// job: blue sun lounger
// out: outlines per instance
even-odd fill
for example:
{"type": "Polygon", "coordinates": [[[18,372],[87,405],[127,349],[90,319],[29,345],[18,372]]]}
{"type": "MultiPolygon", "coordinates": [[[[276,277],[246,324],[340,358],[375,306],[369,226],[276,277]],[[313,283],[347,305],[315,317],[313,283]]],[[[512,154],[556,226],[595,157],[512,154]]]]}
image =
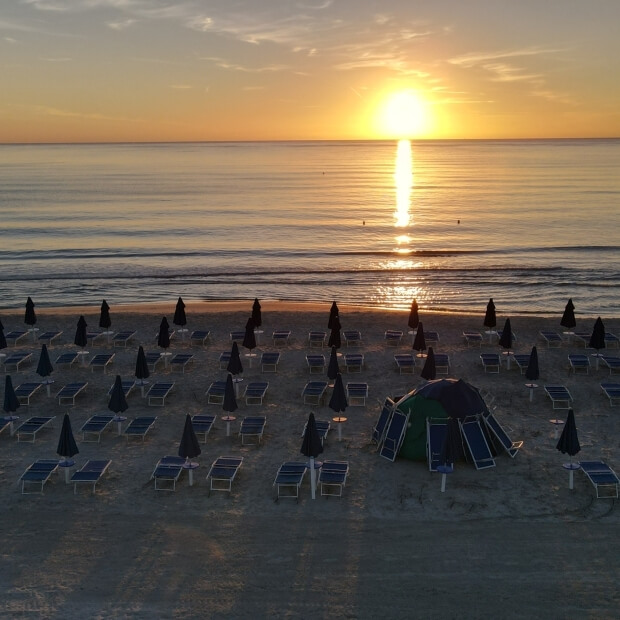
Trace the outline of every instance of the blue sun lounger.
{"type": "Polygon", "coordinates": [[[609,368],[611,374],[620,373],[620,357],[616,356],[602,355],[601,359],[604,364],[609,368]]]}
{"type": "Polygon", "coordinates": [[[568,357],[570,368],[575,374],[581,371],[585,374],[589,374],[590,362],[588,356],[583,354],[569,354],[568,357]]]}
{"type": "Polygon", "coordinates": [[[108,428],[114,419],[114,415],[104,414],[97,414],[92,416],[84,423],[80,429],[82,436],[82,441],[86,442],[95,441],[99,443],[101,438],[101,434],[108,428]],[[93,435],[97,439],[92,439],[93,435]]]}
{"type": "Polygon", "coordinates": [[[63,331],[46,331],[41,333],[38,337],[39,342],[48,344],[50,347],[54,340],[61,336],[63,331]]]}
{"type": "Polygon", "coordinates": [[[352,346],[361,346],[362,340],[361,332],[357,330],[344,330],[342,333],[344,339],[347,347],[352,346]]]}
{"type": "Polygon", "coordinates": [[[190,336],[190,341],[194,344],[199,344],[203,346],[207,344],[210,336],[210,330],[193,330],[190,336]]]}
{"type": "Polygon", "coordinates": [[[483,341],[483,337],[481,333],[477,331],[463,331],[463,336],[468,346],[468,348],[473,345],[476,345],[480,347],[483,341]]]}
{"type": "Polygon", "coordinates": [[[321,405],[324,398],[327,387],[327,382],[323,381],[310,381],[303,387],[302,395],[304,404],[308,404],[321,405]]]}
{"type": "Polygon", "coordinates": [[[435,362],[436,374],[445,375],[449,374],[450,365],[449,358],[448,354],[444,354],[436,353],[435,356],[435,362]]]}
{"type": "Polygon", "coordinates": [[[404,333],[400,330],[387,329],[384,333],[384,338],[387,346],[396,346],[400,345],[404,333]]]}
{"type": "Polygon", "coordinates": [[[220,354],[219,359],[219,365],[220,369],[226,370],[230,361],[231,357],[231,352],[229,351],[225,351],[220,354]]]}
{"type": "Polygon", "coordinates": [[[115,357],[115,353],[107,353],[105,354],[97,354],[93,356],[89,364],[92,373],[96,369],[101,369],[105,375],[106,373],[107,365],[111,364],[115,357]]]}
{"type": "Polygon", "coordinates": [[[402,444],[406,432],[409,416],[409,414],[404,414],[396,408],[392,414],[389,424],[386,431],[380,451],[380,455],[384,458],[393,462],[396,458],[402,444]]]}
{"type": "Polygon", "coordinates": [[[554,385],[545,385],[544,390],[552,401],[553,409],[569,409],[572,404],[572,398],[568,390],[565,386],[552,384],[554,385]]]}
{"type": "Polygon", "coordinates": [[[500,369],[500,358],[499,354],[493,353],[481,353],[480,358],[485,372],[490,373],[499,373],[500,369]]]}
{"type": "Polygon", "coordinates": [[[605,344],[607,348],[620,348],[620,337],[610,332],[605,332],[605,344]]]}
{"type": "Polygon", "coordinates": [[[245,330],[235,330],[230,332],[229,337],[230,335],[230,341],[238,341],[240,342],[244,340],[245,336],[245,330]]]}
{"type": "Polygon", "coordinates": [[[394,401],[388,397],[385,400],[378,419],[372,430],[371,437],[371,441],[380,446],[382,442],[394,409],[394,401]]]}
{"type": "Polygon", "coordinates": [[[280,352],[265,352],[262,353],[260,362],[261,366],[261,372],[266,373],[271,372],[276,373],[278,364],[280,360],[280,352]]]}
{"type": "Polygon", "coordinates": [[[163,361],[163,357],[160,351],[153,351],[151,352],[146,352],[145,355],[146,362],[150,372],[155,372],[157,368],[158,364],[159,364],[163,361]]]}
{"type": "Polygon", "coordinates": [[[288,345],[291,334],[291,330],[274,330],[272,334],[272,338],[274,346],[283,345],[288,345]]]}
{"type": "Polygon", "coordinates": [[[482,415],[486,427],[490,432],[499,442],[504,450],[508,453],[511,458],[514,458],[523,444],[523,441],[512,441],[506,432],[493,414],[491,412],[482,415]]]}
{"type": "Polygon", "coordinates": [[[14,346],[16,346],[17,342],[26,336],[27,332],[23,330],[13,330],[4,335],[7,343],[11,343],[14,346]]]}
{"type": "Polygon", "coordinates": [[[171,372],[177,369],[181,370],[184,375],[185,371],[185,368],[189,365],[193,363],[193,354],[182,353],[178,353],[172,357],[171,362],[171,372]]]}
{"type": "Polygon", "coordinates": [[[561,347],[562,343],[562,339],[559,333],[554,331],[546,330],[541,330],[540,334],[546,343],[548,348],[557,348],[561,347]]]}
{"type": "Polygon", "coordinates": [[[57,460],[39,459],[30,465],[25,471],[20,478],[22,485],[22,494],[28,494],[32,492],[25,489],[32,484],[34,486],[39,485],[38,493],[39,491],[43,495],[43,488],[46,483],[54,472],[57,471],[59,461],[57,460]]]}
{"type": "Polygon", "coordinates": [[[254,381],[248,383],[244,393],[245,401],[247,405],[262,405],[269,385],[269,383],[265,381],[254,381]]]}
{"type": "Polygon", "coordinates": [[[209,484],[209,489],[208,496],[213,491],[222,491],[230,493],[232,489],[232,484],[235,479],[243,461],[243,457],[220,456],[212,464],[207,477],[209,484]]]}
{"type": "Polygon", "coordinates": [[[345,486],[349,471],[349,465],[347,461],[324,460],[319,471],[319,483],[321,491],[321,496],[332,496],[341,497],[345,486]]]}
{"type": "MultiPolygon", "coordinates": [[[[136,382],[134,381],[136,380],[129,379],[125,380],[121,380],[121,384],[123,392],[125,397],[129,396],[129,395],[135,386],[136,382]]],[[[111,396],[112,392],[114,388],[114,384],[113,383],[108,392],[108,396],[111,396]]]]}
{"type": "Polygon", "coordinates": [[[63,386],[57,395],[59,403],[59,405],[68,404],[75,405],[75,399],[81,392],[85,390],[88,384],[87,382],[73,382],[63,386]]]}
{"type": "Polygon", "coordinates": [[[364,355],[361,353],[346,353],[342,356],[345,369],[348,373],[361,373],[364,363],[364,355]]]}
{"type": "Polygon", "coordinates": [[[18,442],[27,441],[34,443],[37,433],[48,426],[52,426],[55,416],[34,416],[29,418],[18,427],[15,432],[17,434],[18,442]]]}
{"type": "Polygon", "coordinates": [[[620,383],[603,382],[600,385],[603,391],[610,401],[610,407],[620,403],[620,383]]]}
{"type": "Polygon", "coordinates": [[[78,354],[75,352],[70,352],[68,353],[64,353],[56,358],[55,363],[58,366],[66,366],[70,367],[76,362],[78,358],[78,354]]]}
{"type": "Polygon", "coordinates": [[[309,347],[318,347],[322,348],[325,346],[326,336],[326,331],[311,330],[308,335],[309,347]]]}
{"type": "Polygon", "coordinates": [[[0,434],[7,428],[12,428],[12,423],[16,420],[2,417],[0,417],[0,434]]]}
{"type": "Polygon", "coordinates": [[[186,459],[178,456],[170,455],[161,458],[156,465],[150,478],[154,480],[154,486],[155,490],[162,490],[175,491],[177,482],[183,470],[183,466],[186,459]]]}
{"type": "Polygon", "coordinates": [[[604,461],[580,461],[579,464],[582,470],[596,489],[596,498],[619,498],[618,489],[620,484],[620,480],[614,471],[604,461]]]}
{"type": "Polygon", "coordinates": [[[475,467],[477,470],[495,467],[496,464],[487,442],[482,428],[478,419],[473,417],[458,421],[464,438],[475,467]]]}
{"type": "Polygon", "coordinates": [[[514,354],[512,357],[520,371],[520,375],[524,375],[526,372],[529,364],[530,354],[514,354]]]}
{"type": "Polygon", "coordinates": [[[427,418],[427,439],[426,448],[429,471],[436,472],[438,467],[441,463],[440,458],[443,445],[447,431],[447,423],[446,419],[434,421],[430,418],[427,418]]]}
{"type": "Polygon", "coordinates": [[[239,435],[241,439],[242,446],[246,444],[246,439],[255,438],[257,445],[261,443],[261,441],[266,423],[266,416],[247,416],[243,418],[240,426],[239,435]]]}
{"type": "Polygon", "coordinates": [[[326,370],[326,362],[324,354],[307,354],[306,359],[309,369],[310,374],[323,374],[326,370]]]}
{"type": "Polygon", "coordinates": [[[346,385],[346,391],[348,403],[351,406],[365,406],[368,395],[368,384],[360,382],[348,382],[346,385]]]}
{"type": "Polygon", "coordinates": [[[148,406],[164,406],[166,398],[174,387],[174,382],[154,382],[147,393],[148,401],[148,406]]]}
{"type": "Polygon", "coordinates": [[[195,414],[192,418],[192,424],[194,431],[197,436],[202,435],[202,443],[206,443],[208,435],[212,427],[215,420],[215,415],[199,414],[195,414]]]}
{"type": "Polygon", "coordinates": [[[207,402],[210,404],[222,404],[224,400],[224,397],[226,385],[226,381],[220,380],[212,382],[206,392],[207,398],[208,396],[207,402]]]}
{"type": "MultiPolygon", "coordinates": [[[[316,419],[315,421],[317,432],[321,440],[322,445],[326,439],[329,431],[331,427],[331,424],[329,420],[322,420],[316,419]]],[[[301,436],[304,437],[306,431],[307,421],[304,425],[301,436]]]]}
{"type": "Polygon", "coordinates": [[[10,371],[10,367],[14,367],[14,372],[19,372],[21,365],[27,362],[32,358],[32,354],[27,352],[14,353],[8,354],[4,360],[5,373],[8,373],[10,371]]]}
{"type": "Polygon", "coordinates": [[[401,354],[395,354],[394,357],[395,362],[400,374],[413,374],[415,367],[416,363],[416,359],[413,354],[407,353],[401,354]]]}
{"type": "Polygon", "coordinates": [[[307,464],[303,462],[289,462],[282,463],[278,469],[273,484],[275,491],[275,496],[274,500],[277,502],[279,498],[294,498],[297,502],[299,498],[299,490],[305,476],[307,469],[307,464]]]}
{"type": "Polygon", "coordinates": [[[88,460],[78,471],[74,472],[70,480],[74,486],[74,494],[76,494],[78,484],[87,484],[92,485],[93,494],[95,494],[97,484],[107,471],[112,461],[108,459],[104,459],[102,460],[88,460]]]}
{"type": "Polygon", "coordinates": [[[146,435],[153,426],[157,418],[156,416],[140,416],[133,419],[125,429],[124,434],[129,442],[129,437],[140,437],[144,443],[146,435]]]}
{"type": "Polygon", "coordinates": [[[135,337],[136,331],[134,330],[124,330],[126,331],[121,331],[115,334],[112,339],[114,347],[121,347],[121,346],[126,348],[130,341],[135,337]]]}
{"type": "Polygon", "coordinates": [[[15,393],[21,405],[30,406],[30,398],[40,389],[43,384],[40,382],[28,382],[21,384],[15,389],[15,393]]]}

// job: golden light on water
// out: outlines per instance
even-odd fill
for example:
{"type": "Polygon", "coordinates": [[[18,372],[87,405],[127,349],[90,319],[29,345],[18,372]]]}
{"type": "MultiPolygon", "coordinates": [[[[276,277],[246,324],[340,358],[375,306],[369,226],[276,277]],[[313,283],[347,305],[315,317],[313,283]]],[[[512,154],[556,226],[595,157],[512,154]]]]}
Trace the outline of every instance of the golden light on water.
{"type": "MultiPolygon", "coordinates": [[[[396,209],[394,213],[395,223],[395,228],[407,228],[411,223],[411,195],[414,183],[411,147],[410,140],[400,140],[398,143],[395,163],[394,178],[396,201],[396,209]]],[[[402,233],[395,238],[397,245],[396,251],[400,253],[409,253],[409,244],[412,238],[406,233],[402,233]]]]}

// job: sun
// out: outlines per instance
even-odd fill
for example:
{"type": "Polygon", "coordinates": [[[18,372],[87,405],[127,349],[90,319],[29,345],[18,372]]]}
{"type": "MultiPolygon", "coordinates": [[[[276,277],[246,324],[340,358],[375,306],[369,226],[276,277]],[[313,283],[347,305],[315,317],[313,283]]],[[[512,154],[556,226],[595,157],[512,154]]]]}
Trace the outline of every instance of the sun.
{"type": "Polygon", "coordinates": [[[428,106],[414,91],[402,91],[389,95],[380,108],[378,116],[378,133],[388,138],[402,139],[419,137],[430,134],[431,128],[431,121],[428,106]]]}

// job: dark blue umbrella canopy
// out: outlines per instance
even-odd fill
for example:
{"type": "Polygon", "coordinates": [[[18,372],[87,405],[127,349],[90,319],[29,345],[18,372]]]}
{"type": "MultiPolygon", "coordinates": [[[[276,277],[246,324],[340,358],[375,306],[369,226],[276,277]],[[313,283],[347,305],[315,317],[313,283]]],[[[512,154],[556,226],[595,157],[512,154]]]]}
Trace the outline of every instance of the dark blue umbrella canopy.
{"type": "Polygon", "coordinates": [[[567,454],[571,457],[576,455],[580,450],[580,446],[577,432],[575,419],[573,410],[571,408],[568,413],[567,419],[556,447],[561,453],[567,454]]]}
{"type": "Polygon", "coordinates": [[[56,453],[61,457],[70,458],[79,453],[79,451],[72,430],[70,419],[68,414],[65,414],[63,420],[56,453]]]}
{"type": "Polygon", "coordinates": [[[497,325],[496,314],[496,310],[495,305],[492,298],[490,298],[489,302],[488,302],[484,319],[483,325],[487,327],[492,328],[497,325]]]}
{"type": "Polygon", "coordinates": [[[569,329],[576,327],[576,322],[574,312],[575,308],[571,298],[567,303],[562,317],[560,323],[560,325],[569,329]]]}
{"type": "Polygon", "coordinates": [[[323,446],[317,430],[314,414],[312,411],[309,415],[304,434],[300,453],[307,457],[315,458],[323,452],[323,446]]]}
{"type": "Polygon", "coordinates": [[[408,319],[408,326],[412,329],[417,329],[419,322],[419,310],[417,300],[413,299],[408,319]]]}
{"type": "Polygon", "coordinates": [[[589,343],[589,347],[597,350],[604,349],[606,345],[605,342],[605,329],[604,325],[600,316],[599,316],[595,322],[592,334],[589,343]]]}
{"type": "Polygon", "coordinates": [[[261,305],[257,297],[253,303],[251,316],[254,323],[255,328],[261,327],[262,323],[262,318],[261,305]]]}
{"type": "Polygon", "coordinates": [[[329,407],[337,414],[344,412],[348,405],[346,394],[341,374],[339,372],[336,377],[332,394],[329,403],[329,407]]]}
{"type": "Polygon", "coordinates": [[[201,454],[201,448],[194,430],[190,414],[186,414],[184,427],[178,451],[178,455],[183,458],[189,459],[197,457],[201,454]]]}
{"type": "Polygon", "coordinates": [[[135,368],[135,377],[138,379],[143,380],[149,377],[150,373],[147,362],[145,353],[143,348],[140,344],[138,351],[135,368]]]}
{"type": "Polygon", "coordinates": [[[434,380],[436,377],[436,368],[434,351],[432,347],[429,347],[427,357],[425,363],[421,372],[421,377],[427,380],[434,380]]]}
{"type": "Polygon", "coordinates": [[[426,345],[423,324],[422,322],[419,322],[417,329],[416,335],[412,346],[413,350],[422,351],[426,350],[426,345]]]}
{"type": "Polygon", "coordinates": [[[530,355],[525,375],[527,379],[532,380],[537,380],[540,375],[539,370],[539,366],[537,350],[536,346],[533,346],[530,355]]]}
{"type": "Polygon", "coordinates": [[[82,348],[86,346],[88,341],[87,338],[87,324],[85,320],[83,315],[81,315],[78,321],[74,340],[74,344],[82,348]]]}
{"type": "Polygon", "coordinates": [[[180,296],[177,302],[173,319],[173,324],[180,326],[186,326],[187,322],[185,310],[185,304],[180,296]]]}
{"type": "Polygon", "coordinates": [[[332,346],[328,365],[327,374],[328,378],[333,381],[335,380],[340,371],[338,362],[337,349],[335,346],[332,346]]]}
{"type": "Polygon", "coordinates": [[[13,387],[12,380],[10,375],[6,375],[5,380],[5,389],[3,409],[8,414],[14,413],[20,407],[20,403],[16,395],[13,387]]]}
{"type": "Polygon", "coordinates": [[[32,326],[36,324],[37,320],[34,308],[35,306],[30,296],[27,300],[24,320],[25,324],[32,326]]]}
{"type": "Polygon", "coordinates": [[[1,321],[0,322],[0,350],[6,348],[7,348],[7,342],[4,333],[4,327],[1,321]]]}
{"type": "Polygon", "coordinates": [[[128,405],[125,396],[120,375],[116,375],[115,382],[112,389],[108,405],[108,409],[117,414],[125,411],[128,409],[128,405]]]}
{"type": "Polygon", "coordinates": [[[166,349],[170,347],[170,329],[169,324],[165,316],[162,319],[160,324],[157,343],[159,347],[166,349]]]}
{"type": "Polygon", "coordinates": [[[99,326],[107,330],[111,325],[111,319],[109,311],[110,309],[105,299],[102,302],[100,311],[99,326]]]}
{"type": "Polygon", "coordinates": [[[237,375],[243,373],[243,368],[237,343],[235,340],[232,345],[230,358],[227,367],[227,371],[233,375],[237,375]]]}
{"type": "Polygon", "coordinates": [[[512,331],[510,319],[507,318],[500,336],[498,345],[505,349],[509,349],[512,347],[513,341],[512,331]]]}
{"type": "Polygon", "coordinates": [[[335,301],[334,301],[330,309],[329,317],[328,322],[328,326],[327,324],[328,329],[333,329],[333,327],[334,319],[339,316],[339,310],[337,305],[335,301]]]}
{"type": "Polygon", "coordinates": [[[223,403],[222,407],[224,411],[231,413],[237,410],[238,407],[236,399],[234,386],[231,374],[227,374],[225,389],[223,403]]]}
{"type": "Polygon", "coordinates": [[[249,317],[246,323],[245,330],[244,338],[242,344],[242,346],[250,350],[250,351],[256,348],[256,337],[254,332],[255,324],[252,318],[253,317],[249,317]]]}
{"type": "Polygon", "coordinates": [[[46,344],[43,344],[41,350],[39,359],[36,371],[38,375],[42,377],[46,377],[50,376],[53,371],[53,369],[46,344]]]}
{"type": "Polygon", "coordinates": [[[333,347],[340,348],[342,344],[340,331],[341,329],[341,325],[338,314],[337,316],[336,314],[331,322],[331,330],[330,335],[328,341],[328,346],[333,347]]]}
{"type": "Polygon", "coordinates": [[[446,433],[440,454],[440,464],[446,466],[451,466],[462,456],[462,450],[461,435],[457,419],[450,417],[447,421],[447,426],[446,433]]]}
{"type": "Polygon", "coordinates": [[[430,400],[435,400],[439,402],[448,416],[460,419],[469,416],[482,414],[489,411],[477,388],[461,379],[449,379],[437,379],[426,383],[415,390],[415,394],[430,400]]]}

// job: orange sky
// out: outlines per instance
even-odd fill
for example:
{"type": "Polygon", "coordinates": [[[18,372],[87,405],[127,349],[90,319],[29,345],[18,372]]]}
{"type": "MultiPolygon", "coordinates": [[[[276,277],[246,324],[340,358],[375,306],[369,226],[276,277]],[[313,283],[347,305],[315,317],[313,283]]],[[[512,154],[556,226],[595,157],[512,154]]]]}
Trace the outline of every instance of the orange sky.
{"type": "Polygon", "coordinates": [[[45,142],[427,138],[620,137],[620,39],[620,2],[615,0],[547,0],[543,2],[503,0],[370,1],[364,0],[243,0],[218,3],[201,0],[19,0],[0,13],[0,142],[45,142]]]}

